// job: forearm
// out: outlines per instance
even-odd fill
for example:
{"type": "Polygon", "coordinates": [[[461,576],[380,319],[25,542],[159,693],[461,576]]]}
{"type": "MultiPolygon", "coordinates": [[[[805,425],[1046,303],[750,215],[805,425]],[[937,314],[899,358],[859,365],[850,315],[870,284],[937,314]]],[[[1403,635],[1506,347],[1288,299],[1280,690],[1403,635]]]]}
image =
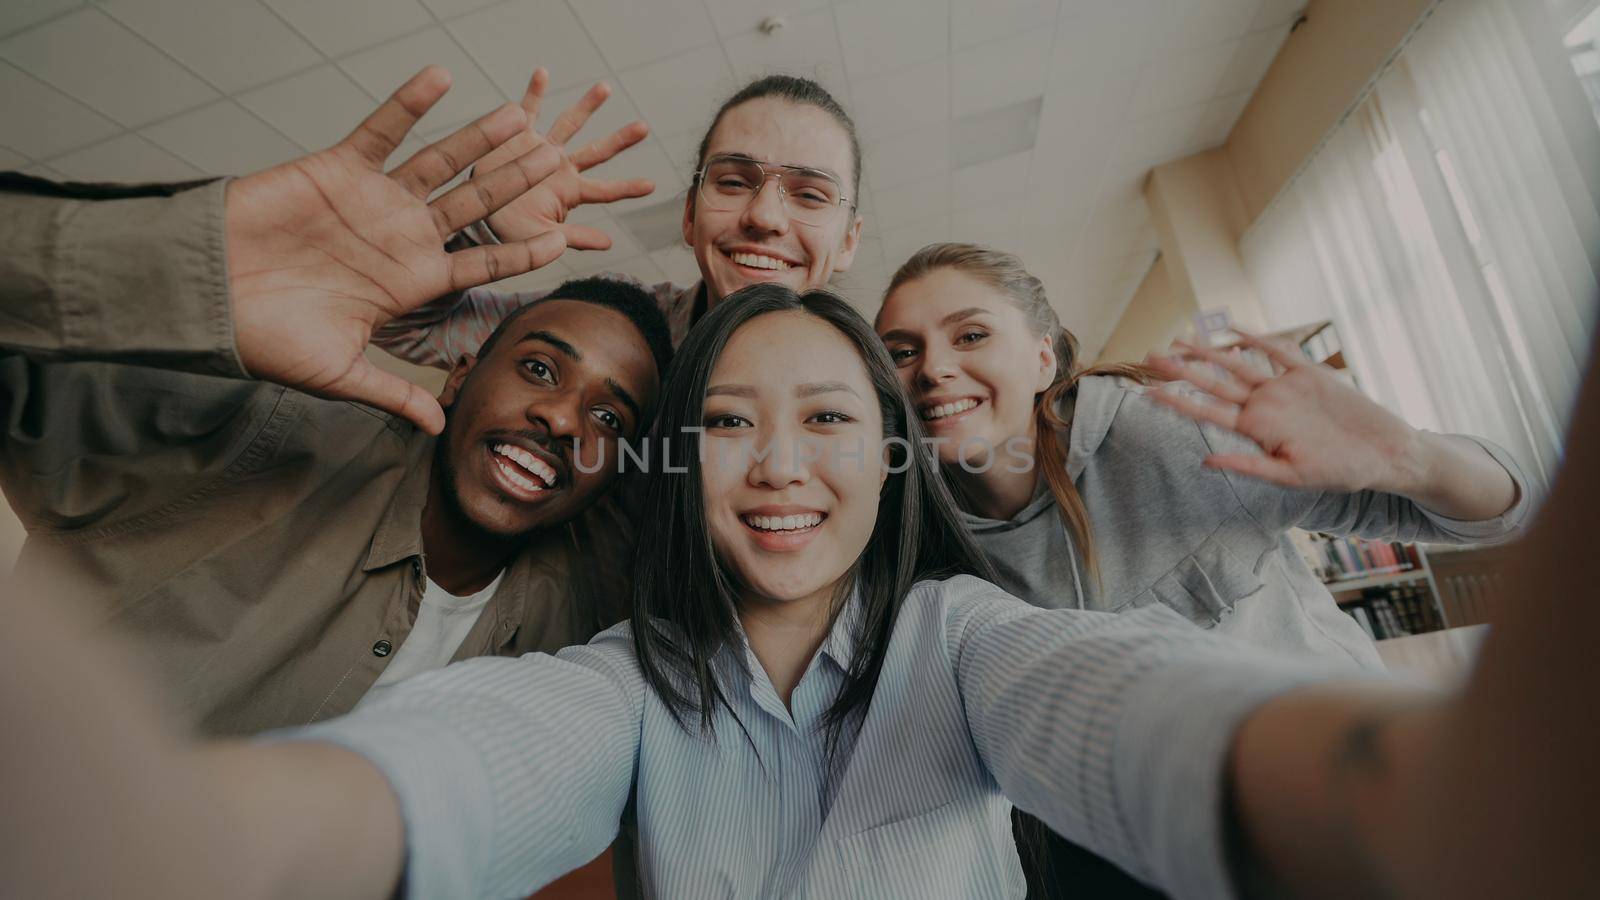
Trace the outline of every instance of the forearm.
{"type": "Polygon", "coordinates": [[[1495,518],[1512,508],[1519,498],[1519,486],[1510,473],[1475,441],[1461,436],[1415,431],[1413,444],[1405,453],[1391,484],[1384,485],[1381,489],[1407,497],[1438,515],[1465,521],[1477,521],[1495,518]]]}
{"type": "Polygon", "coordinates": [[[385,898],[393,896],[405,861],[405,833],[399,805],[386,780],[368,760],[330,743],[286,742],[268,744],[220,743],[199,749],[193,766],[228,824],[223,855],[232,858],[233,896],[272,898],[330,897],[347,898],[385,898]]]}
{"type": "Polygon", "coordinates": [[[244,375],[234,347],[223,220],[223,183],[218,182],[169,195],[100,200],[65,199],[29,192],[8,183],[0,195],[0,349],[42,359],[99,360],[135,363],[236,377],[244,375]]]}
{"type": "Polygon", "coordinates": [[[1336,898],[1409,896],[1426,885],[1426,875],[1416,870],[1423,834],[1417,800],[1428,761],[1434,757],[1447,707],[1438,697],[1397,687],[1331,688],[1301,690],[1265,704],[1240,726],[1229,763],[1232,869],[1241,894],[1250,897],[1336,898]]]}

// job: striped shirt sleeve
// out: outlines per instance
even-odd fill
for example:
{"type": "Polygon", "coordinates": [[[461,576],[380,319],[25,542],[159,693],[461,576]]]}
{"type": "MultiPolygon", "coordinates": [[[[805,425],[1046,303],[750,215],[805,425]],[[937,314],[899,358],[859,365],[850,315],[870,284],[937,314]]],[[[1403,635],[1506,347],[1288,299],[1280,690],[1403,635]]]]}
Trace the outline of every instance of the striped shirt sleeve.
{"type": "Polygon", "coordinates": [[[643,688],[625,624],[584,646],[566,648],[555,657],[533,653],[518,659],[483,658],[465,661],[398,683],[384,696],[349,715],[280,736],[288,739],[328,741],[364,756],[384,774],[398,798],[407,832],[406,890],[413,897],[522,897],[599,855],[614,838],[631,788],[639,741],[643,688]]]}
{"type": "Polygon", "coordinates": [[[1235,732],[1252,710],[1283,692],[1327,678],[1327,673],[1262,653],[1200,630],[1165,606],[1154,605],[1123,615],[1033,608],[980,580],[962,577],[945,582],[947,644],[975,747],[1008,799],[1063,835],[1176,897],[1219,898],[1234,895],[1225,862],[1223,775],[1235,732]]]}

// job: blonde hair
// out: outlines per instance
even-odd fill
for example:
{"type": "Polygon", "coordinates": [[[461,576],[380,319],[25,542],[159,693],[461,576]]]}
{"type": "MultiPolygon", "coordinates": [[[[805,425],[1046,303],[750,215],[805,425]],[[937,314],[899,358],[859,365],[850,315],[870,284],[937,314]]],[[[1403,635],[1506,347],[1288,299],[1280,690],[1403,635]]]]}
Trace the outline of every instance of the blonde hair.
{"type": "Polygon", "coordinates": [[[1071,419],[1062,417],[1059,410],[1064,398],[1075,398],[1078,380],[1087,375],[1108,375],[1124,377],[1146,384],[1160,379],[1148,368],[1133,364],[1111,364],[1078,370],[1078,345],[1075,336],[1061,325],[1058,315],[1049,302],[1042,282],[1026,270],[1019,258],[1012,254],[970,243],[934,243],[921,248],[896,271],[884,295],[885,302],[899,287],[943,269],[957,270],[994,288],[1024,315],[1036,334],[1051,339],[1056,359],[1056,372],[1051,385],[1034,396],[1036,455],[1062,519],[1081,549],[1087,571],[1098,583],[1100,574],[1097,553],[1085,505],[1066,469],[1067,447],[1063,437],[1070,432],[1071,419]]]}

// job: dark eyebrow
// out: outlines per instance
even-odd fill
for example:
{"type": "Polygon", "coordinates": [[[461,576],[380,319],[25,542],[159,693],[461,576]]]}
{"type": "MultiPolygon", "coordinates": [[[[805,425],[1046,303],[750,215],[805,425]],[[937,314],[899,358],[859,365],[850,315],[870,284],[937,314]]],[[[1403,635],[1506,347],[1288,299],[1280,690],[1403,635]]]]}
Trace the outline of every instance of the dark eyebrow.
{"type": "Polygon", "coordinates": [[[534,330],[524,335],[518,342],[539,341],[549,344],[573,360],[581,362],[583,357],[580,351],[571,344],[548,331],[534,330]]]}
{"type": "Polygon", "coordinates": [[[805,398],[824,393],[837,392],[847,392],[860,399],[860,395],[848,385],[842,382],[832,381],[833,382],[811,383],[798,385],[795,390],[796,397],[805,398]]]}
{"type": "Polygon", "coordinates": [[[788,168],[823,174],[838,182],[842,186],[843,182],[842,177],[837,173],[825,167],[770,162],[765,160],[761,160],[743,153],[717,153],[708,154],[708,158],[712,156],[720,156],[767,165],[778,165],[788,168]]]}
{"type": "Polygon", "coordinates": [[[754,399],[756,395],[755,388],[745,385],[715,385],[707,388],[706,397],[717,396],[732,396],[750,399],[754,399]]]}
{"type": "Polygon", "coordinates": [[[643,418],[640,406],[632,396],[620,383],[613,379],[605,378],[605,384],[632,413],[636,422],[643,418]]]}

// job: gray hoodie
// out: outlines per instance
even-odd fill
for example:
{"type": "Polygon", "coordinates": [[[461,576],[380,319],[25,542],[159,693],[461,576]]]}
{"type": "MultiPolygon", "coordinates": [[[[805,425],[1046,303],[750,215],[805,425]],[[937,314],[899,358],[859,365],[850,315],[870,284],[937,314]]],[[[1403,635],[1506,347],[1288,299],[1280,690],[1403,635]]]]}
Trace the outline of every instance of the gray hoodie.
{"type": "Polygon", "coordinates": [[[1522,471],[1503,449],[1475,438],[1520,485],[1518,503],[1495,519],[1472,522],[1451,519],[1429,511],[1402,496],[1373,492],[1342,494],[1291,489],[1201,466],[1206,455],[1218,452],[1260,452],[1240,436],[1183,418],[1145,396],[1149,389],[1108,377],[1087,377],[1080,382],[1068,444],[1067,468],[1085,502],[1098,552],[1102,580],[1097,585],[1086,572],[1042,478],[1033,500],[1013,518],[998,521],[964,513],[963,521],[995,565],[1001,587],[1036,606],[1119,612],[1157,602],[1168,605],[1203,627],[1214,628],[1259,645],[1382,669],[1374,644],[1353,619],[1343,613],[1288,540],[1289,528],[1402,542],[1490,543],[1512,538],[1529,515],[1530,503],[1522,471]]]}

